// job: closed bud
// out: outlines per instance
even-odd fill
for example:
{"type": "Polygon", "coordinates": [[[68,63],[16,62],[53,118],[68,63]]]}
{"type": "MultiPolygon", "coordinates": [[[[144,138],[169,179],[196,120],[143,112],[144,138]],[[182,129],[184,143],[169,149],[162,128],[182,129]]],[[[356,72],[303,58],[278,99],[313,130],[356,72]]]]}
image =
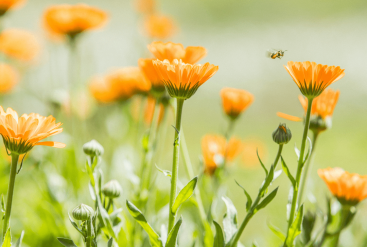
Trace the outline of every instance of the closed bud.
{"type": "Polygon", "coordinates": [[[291,140],[292,136],[292,134],[290,130],[286,125],[284,122],[283,124],[279,124],[278,128],[272,133],[273,140],[278,144],[286,144],[291,140]]]}
{"type": "Polygon", "coordinates": [[[319,116],[311,116],[310,121],[310,125],[309,129],[315,133],[318,133],[326,130],[330,128],[331,128],[332,122],[331,117],[326,117],[325,119],[319,116]]]}
{"type": "Polygon", "coordinates": [[[111,181],[104,185],[102,189],[103,194],[107,197],[112,198],[112,199],[115,198],[119,197],[122,191],[122,189],[119,183],[115,180],[111,180],[111,181]]]}
{"type": "Polygon", "coordinates": [[[93,141],[88,142],[83,145],[83,150],[85,154],[93,157],[95,156],[99,156],[103,155],[104,151],[104,149],[102,145],[98,142],[95,140],[91,140],[93,141]]]}
{"type": "Polygon", "coordinates": [[[94,210],[89,206],[84,204],[80,204],[80,205],[73,209],[72,214],[73,218],[76,220],[86,221],[87,220],[94,215],[94,210]]]}

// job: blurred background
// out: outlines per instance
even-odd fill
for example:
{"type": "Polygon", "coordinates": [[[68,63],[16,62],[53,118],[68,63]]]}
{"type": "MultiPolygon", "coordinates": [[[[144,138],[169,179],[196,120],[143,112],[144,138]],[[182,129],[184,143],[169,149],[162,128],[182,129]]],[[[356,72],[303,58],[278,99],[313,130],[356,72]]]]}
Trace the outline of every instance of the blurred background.
{"type": "MultiPolygon", "coordinates": [[[[55,151],[45,147],[36,147],[25,161],[23,169],[17,178],[12,223],[14,236],[25,230],[24,243],[28,246],[61,246],[55,241],[58,236],[78,237],[68,221],[67,212],[80,203],[92,204],[88,190],[88,178],[84,170],[82,144],[92,139],[99,141],[105,148],[103,168],[106,180],[117,179],[125,190],[118,202],[123,206],[138,178],[133,173],[139,166],[139,144],[145,130],[142,126],[137,133],[132,133],[134,124],[128,114],[134,106],[134,99],[123,105],[118,103],[100,104],[90,95],[88,87],[93,77],[106,74],[114,68],[137,66],[138,58],[151,56],[146,46],[154,40],[170,41],[181,43],[185,46],[204,46],[209,54],[200,62],[209,62],[219,66],[219,72],[200,88],[196,94],[184,104],[183,125],[191,159],[197,174],[202,174],[203,166],[201,162],[201,138],[206,134],[224,134],[228,124],[222,110],[219,92],[224,86],[244,89],[255,95],[255,101],[240,119],[235,127],[234,134],[245,142],[245,150],[230,167],[221,193],[231,198],[238,211],[238,220],[242,221],[245,214],[246,197],[233,180],[239,181],[254,198],[263,179],[263,172],[255,157],[255,151],[258,147],[263,159],[269,167],[276,154],[277,148],[270,135],[280,122],[286,122],[293,134],[293,140],[285,146],[283,156],[292,172],[296,171],[296,156],[294,152],[294,145],[300,146],[303,123],[286,121],[276,116],[278,111],[301,117],[305,114],[298,99],[299,90],[283,67],[287,61],[313,61],[324,64],[340,66],[345,69],[345,77],[330,87],[340,90],[340,97],[333,116],[333,126],[319,137],[306,203],[312,208],[316,199],[321,209],[325,207],[325,194],[329,193],[324,183],[317,175],[317,169],[337,166],[351,172],[367,174],[367,154],[366,61],[367,49],[366,40],[367,2],[363,0],[347,1],[338,0],[310,1],[189,0],[183,1],[159,0],[156,4],[160,14],[170,17],[175,28],[170,35],[163,39],[149,36],[145,27],[145,18],[138,10],[136,1],[83,1],[108,13],[109,19],[104,27],[84,34],[79,41],[77,57],[81,83],[86,88],[72,107],[83,124],[78,143],[72,143],[71,126],[64,123],[64,133],[54,138],[73,147],[55,151]],[[264,53],[271,48],[287,50],[282,59],[268,59],[264,53]],[[78,158],[71,161],[73,154],[78,158]]],[[[20,114],[34,112],[44,115],[54,114],[54,102],[63,97],[68,80],[68,48],[65,42],[50,40],[42,24],[42,16],[48,6],[65,3],[74,4],[76,1],[30,0],[21,8],[14,10],[1,20],[2,29],[19,28],[33,32],[39,42],[39,51],[35,60],[26,63],[10,61],[20,72],[20,81],[10,92],[2,94],[0,100],[4,108],[11,107],[20,114]]],[[[280,242],[267,226],[268,221],[282,229],[286,228],[286,205],[290,184],[283,173],[274,186],[280,185],[279,193],[271,205],[254,217],[243,234],[242,243],[248,247],[255,240],[262,246],[279,246],[280,242]]],[[[342,235],[341,246],[362,246],[367,236],[359,233],[367,231],[367,221],[363,219],[367,206],[362,202],[356,220],[342,235]]],[[[159,167],[170,170],[171,164],[174,117],[170,111],[165,129],[166,137],[159,141],[159,167]]],[[[8,160],[3,149],[0,188],[1,193],[6,194],[9,169],[8,160]]],[[[153,170],[161,196],[168,203],[169,179],[153,170]]],[[[223,201],[219,198],[213,204],[213,213],[221,223],[225,208],[223,201]]],[[[190,246],[184,239],[190,232],[189,221],[181,235],[180,246],[190,246]]],[[[183,183],[188,180],[183,168],[179,175],[183,183]]],[[[55,117],[61,122],[67,113],[60,112],[55,117]]]]}

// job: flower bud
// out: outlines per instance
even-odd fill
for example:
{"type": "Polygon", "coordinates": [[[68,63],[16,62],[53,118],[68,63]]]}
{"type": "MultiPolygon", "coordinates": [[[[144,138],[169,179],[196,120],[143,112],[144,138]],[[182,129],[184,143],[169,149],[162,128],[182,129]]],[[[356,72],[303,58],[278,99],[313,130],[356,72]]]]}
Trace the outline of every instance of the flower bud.
{"type": "Polygon", "coordinates": [[[328,117],[324,119],[322,117],[318,116],[311,116],[310,120],[310,124],[309,129],[314,132],[316,132],[318,133],[326,130],[330,128],[331,128],[332,122],[331,117],[328,117]]]}
{"type": "Polygon", "coordinates": [[[102,145],[95,140],[91,140],[93,141],[88,142],[83,145],[83,150],[86,155],[93,156],[99,156],[103,155],[104,151],[104,149],[102,145]]]}
{"type": "Polygon", "coordinates": [[[291,140],[292,136],[292,134],[289,128],[287,128],[285,123],[281,124],[280,123],[278,127],[272,134],[273,140],[278,144],[286,144],[291,140]]]}
{"type": "Polygon", "coordinates": [[[80,205],[73,209],[72,214],[73,218],[76,220],[86,221],[87,220],[94,215],[94,210],[89,206],[84,204],[80,204],[80,205]]]}
{"type": "Polygon", "coordinates": [[[112,198],[112,199],[115,198],[119,197],[122,191],[122,189],[119,183],[115,180],[111,180],[111,181],[104,185],[102,189],[103,194],[107,197],[112,198]]]}

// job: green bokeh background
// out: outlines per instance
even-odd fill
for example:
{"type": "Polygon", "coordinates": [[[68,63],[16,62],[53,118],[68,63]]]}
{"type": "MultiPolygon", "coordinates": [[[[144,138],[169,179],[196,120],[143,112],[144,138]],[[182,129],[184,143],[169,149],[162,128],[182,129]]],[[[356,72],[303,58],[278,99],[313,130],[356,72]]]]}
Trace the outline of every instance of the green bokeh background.
{"type": "MultiPolygon", "coordinates": [[[[277,145],[272,142],[271,133],[282,120],[275,115],[279,111],[302,117],[303,110],[298,100],[299,90],[283,67],[287,61],[313,61],[324,64],[337,65],[345,69],[345,77],[330,87],[341,91],[340,98],[334,113],[332,128],[320,136],[308,191],[315,195],[320,206],[324,207],[327,188],[317,175],[316,168],[341,167],[351,172],[367,174],[366,129],[367,116],[366,99],[367,44],[366,40],[367,2],[363,0],[350,1],[332,0],[291,1],[287,0],[269,1],[227,0],[164,0],[158,2],[161,12],[174,18],[179,30],[171,40],[186,45],[199,45],[207,48],[209,54],[202,60],[219,66],[219,72],[200,88],[197,93],[184,105],[183,124],[191,158],[198,173],[202,168],[199,161],[201,137],[208,133],[223,133],[227,125],[221,106],[219,92],[222,87],[242,88],[254,94],[256,100],[236,125],[235,134],[242,138],[258,138],[266,144],[268,156],[264,158],[269,166],[276,153],[277,145]],[[272,60],[265,57],[265,51],[271,48],[279,48],[287,50],[283,59],[272,60]]],[[[14,236],[18,236],[22,229],[26,230],[25,243],[31,246],[58,246],[53,240],[60,235],[68,236],[65,225],[73,237],[77,237],[68,224],[60,215],[67,215],[67,211],[82,202],[91,204],[87,186],[87,175],[82,171],[84,163],[71,167],[64,158],[72,151],[66,149],[49,151],[47,147],[37,147],[31,155],[42,162],[37,166],[28,161],[17,179],[12,223],[14,236]],[[44,181],[48,181],[62,198],[63,205],[58,208],[49,202],[44,181]]],[[[22,28],[36,32],[42,40],[43,47],[41,57],[37,63],[26,70],[18,87],[12,94],[3,96],[2,103],[5,107],[11,107],[21,113],[36,112],[42,114],[50,114],[44,102],[55,88],[63,88],[68,81],[67,50],[63,44],[50,44],[46,38],[41,24],[42,13],[48,6],[75,1],[54,1],[30,0],[24,7],[9,14],[2,23],[5,28],[22,28]]],[[[86,34],[80,42],[81,79],[86,85],[92,76],[105,73],[115,67],[136,66],[138,58],[150,55],[145,47],[150,41],[141,32],[142,20],[136,12],[131,1],[107,1],[84,1],[105,10],[111,15],[108,23],[103,29],[86,34]]],[[[96,138],[105,148],[106,178],[117,178],[128,192],[128,175],[123,162],[131,162],[133,168],[138,166],[128,133],[129,123],[118,106],[95,106],[93,115],[87,120],[88,130],[81,143],[96,138]]],[[[268,220],[283,230],[286,226],[286,204],[290,185],[283,173],[274,186],[280,185],[279,193],[272,204],[253,218],[243,235],[242,242],[248,247],[254,239],[262,246],[279,246],[279,242],[266,225],[268,220]]],[[[246,198],[235,184],[234,178],[247,188],[251,195],[255,196],[263,178],[263,170],[243,168],[240,160],[231,168],[229,176],[225,181],[226,195],[232,199],[238,211],[240,221],[244,218],[246,198]]],[[[354,224],[343,233],[340,246],[363,246],[364,233],[367,229],[365,218],[367,206],[362,202],[354,224]]],[[[294,144],[300,146],[303,124],[286,121],[293,133],[293,139],[285,148],[283,155],[291,171],[295,174],[296,166],[294,144]]],[[[167,126],[167,137],[164,143],[164,155],[159,166],[170,170],[174,130],[167,126]]],[[[3,161],[0,191],[6,194],[8,167],[3,161]]],[[[169,180],[158,174],[157,186],[168,194],[169,180]]],[[[220,222],[224,204],[218,200],[216,220],[220,222]]],[[[67,133],[53,139],[68,142],[67,133]]],[[[70,126],[64,125],[65,132],[70,132],[70,126]]],[[[188,246],[185,241],[181,240],[181,246],[188,246]]],[[[123,206],[125,197],[118,202],[123,206]]],[[[183,180],[187,177],[182,168],[183,180]]],[[[76,151],[82,156],[81,147],[76,151]]],[[[169,125],[174,124],[171,115],[169,125]]]]}

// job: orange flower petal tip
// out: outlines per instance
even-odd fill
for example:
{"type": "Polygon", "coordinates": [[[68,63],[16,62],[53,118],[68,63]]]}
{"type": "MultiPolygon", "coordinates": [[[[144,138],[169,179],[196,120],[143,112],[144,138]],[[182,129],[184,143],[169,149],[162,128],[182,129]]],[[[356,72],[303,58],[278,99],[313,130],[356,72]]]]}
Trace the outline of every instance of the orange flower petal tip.
{"type": "Polygon", "coordinates": [[[38,145],[48,146],[58,148],[62,148],[66,147],[66,144],[58,142],[46,141],[48,142],[39,142],[35,144],[35,146],[38,145]]]}
{"type": "Polygon", "coordinates": [[[286,114],[281,112],[277,112],[277,116],[288,120],[298,122],[302,122],[303,120],[303,119],[298,117],[286,114]]]}
{"type": "Polygon", "coordinates": [[[337,66],[331,66],[319,64],[312,62],[307,61],[305,62],[297,62],[289,61],[285,67],[285,68],[299,88],[302,94],[308,98],[312,99],[318,96],[331,84],[340,79],[345,75],[344,70],[337,66]]]}

